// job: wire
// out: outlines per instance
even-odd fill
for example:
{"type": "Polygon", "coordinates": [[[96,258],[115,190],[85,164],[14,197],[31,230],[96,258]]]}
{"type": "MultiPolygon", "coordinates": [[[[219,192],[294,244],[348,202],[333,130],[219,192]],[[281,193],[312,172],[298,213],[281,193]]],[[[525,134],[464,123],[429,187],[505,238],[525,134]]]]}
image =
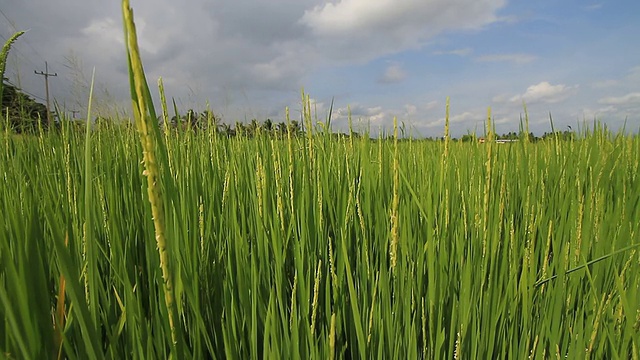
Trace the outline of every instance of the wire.
{"type": "MultiPolygon", "coordinates": [[[[33,46],[25,38],[21,38],[20,41],[15,43],[12,47],[12,52],[17,58],[19,62],[25,62],[36,69],[40,66],[36,65],[28,56],[27,57],[20,47],[22,43],[26,44],[44,63],[46,61],[43,56],[39,53],[37,49],[33,46]]],[[[23,89],[10,82],[7,79],[7,83],[13,86],[17,89],[20,89],[21,92],[41,101],[47,101],[42,96],[38,96],[23,89]]],[[[0,15],[5,19],[7,23],[14,32],[19,32],[19,31],[14,24],[4,12],[0,8],[0,15]]],[[[4,36],[1,37],[6,40],[4,36]]]]}
{"type": "Polygon", "coordinates": [[[47,102],[45,101],[47,100],[41,97],[24,90],[18,86],[7,80],[5,82],[11,86],[12,86],[18,90],[19,91],[30,96],[39,100],[47,102]]]}
{"type": "MultiPolygon", "coordinates": [[[[14,24],[4,12],[0,9],[0,14],[2,15],[14,32],[18,32],[21,30],[18,30],[14,24]]],[[[33,46],[25,39],[21,39],[21,42],[23,42],[33,50],[36,55],[43,61],[46,61],[43,56],[39,53],[37,49],[33,46]]],[[[35,66],[36,65],[32,63],[32,65],[34,65],[35,66]]],[[[27,60],[30,62],[32,61],[27,60]]]]}
{"type": "Polygon", "coordinates": [[[11,53],[16,55],[19,59],[18,60],[22,62],[22,61],[26,62],[30,64],[30,66],[37,68],[38,66],[25,55],[19,48],[20,47],[15,46],[16,44],[13,45],[11,49],[11,53]]]}

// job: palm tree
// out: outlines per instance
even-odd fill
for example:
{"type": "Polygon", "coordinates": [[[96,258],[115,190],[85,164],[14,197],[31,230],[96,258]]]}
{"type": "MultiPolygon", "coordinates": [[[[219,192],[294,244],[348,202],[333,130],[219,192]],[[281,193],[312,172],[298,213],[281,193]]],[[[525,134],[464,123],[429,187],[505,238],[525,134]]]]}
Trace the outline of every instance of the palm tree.
{"type": "Polygon", "coordinates": [[[230,125],[225,123],[222,123],[218,125],[218,131],[222,134],[228,136],[230,136],[235,135],[235,131],[232,130],[230,125]]]}
{"type": "Polygon", "coordinates": [[[288,130],[293,134],[291,135],[298,136],[301,131],[301,127],[299,122],[295,120],[294,120],[292,121],[291,121],[288,127],[288,130]]]}
{"type": "Polygon", "coordinates": [[[256,119],[252,119],[250,123],[247,127],[247,131],[249,135],[250,136],[254,136],[258,134],[261,129],[261,125],[260,124],[256,119]]]}
{"type": "Polygon", "coordinates": [[[201,128],[206,129],[210,129],[215,132],[225,132],[230,126],[223,124],[221,116],[214,114],[214,112],[210,110],[204,110],[200,115],[201,128]]]}
{"type": "Polygon", "coordinates": [[[235,126],[235,135],[237,136],[241,136],[245,135],[247,131],[245,126],[242,122],[238,121],[236,121],[235,126]]]}
{"type": "Polygon", "coordinates": [[[284,137],[284,136],[287,132],[287,125],[285,122],[281,122],[276,125],[276,130],[279,137],[284,137]]]}
{"type": "Polygon", "coordinates": [[[265,120],[262,126],[263,129],[269,134],[271,134],[273,130],[273,124],[272,120],[268,118],[268,119],[265,120]]]}

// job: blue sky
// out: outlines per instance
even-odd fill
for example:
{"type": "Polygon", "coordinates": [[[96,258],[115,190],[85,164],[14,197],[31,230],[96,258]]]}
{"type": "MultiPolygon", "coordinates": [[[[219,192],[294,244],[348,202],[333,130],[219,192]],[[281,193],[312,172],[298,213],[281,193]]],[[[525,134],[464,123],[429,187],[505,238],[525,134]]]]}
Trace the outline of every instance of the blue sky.
{"type": "MultiPolygon", "coordinates": [[[[640,127],[640,31],[640,2],[631,1],[386,0],[247,0],[240,2],[214,0],[156,1],[131,0],[137,21],[145,67],[152,85],[162,75],[169,96],[175,98],[182,109],[203,110],[207,103],[229,123],[254,118],[282,121],[287,105],[295,116],[300,110],[300,88],[310,95],[321,119],[326,116],[331,100],[335,99],[333,125],[344,130],[349,106],[356,127],[390,131],[394,116],[417,136],[441,136],[444,128],[445,100],[450,96],[452,131],[456,137],[482,127],[489,106],[499,133],[517,131],[524,101],[527,105],[531,130],[539,135],[549,130],[549,111],[560,129],[597,118],[616,131],[625,124],[634,132],[640,127]]],[[[97,108],[104,113],[128,111],[126,68],[119,3],[96,0],[23,0],[11,6],[0,6],[0,35],[6,40],[16,28],[30,30],[14,46],[6,76],[32,94],[44,97],[43,79],[32,72],[43,69],[45,59],[59,76],[51,81],[53,96],[69,110],[85,110],[90,71],[95,66],[98,86],[97,108]]]]}

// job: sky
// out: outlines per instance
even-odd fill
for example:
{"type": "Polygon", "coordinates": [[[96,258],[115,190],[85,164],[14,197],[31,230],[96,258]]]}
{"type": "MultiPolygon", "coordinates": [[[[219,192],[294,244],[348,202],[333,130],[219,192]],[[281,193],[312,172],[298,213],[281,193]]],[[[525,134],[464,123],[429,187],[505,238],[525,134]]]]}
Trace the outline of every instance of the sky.
{"type": "MultiPolygon", "coordinates": [[[[175,99],[180,111],[202,111],[208,106],[227,123],[269,118],[276,122],[284,121],[287,106],[293,120],[300,118],[302,89],[309,95],[318,120],[326,119],[333,100],[332,127],[338,131],[346,130],[349,112],[356,130],[390,134],[395,117],[408,135],[416,137],[443,136],[446,98],[450,98],[451,135],[458,136],[474,132],[483,134],[489,107],[498,133],[517,132],[526,107],[530,130],[538,135],[551,130],[550,114],[556,129],[592,126],[597,119],[616,132],[623,128],[636,133],[640,127],[640,5],[637,0],[584,1],[572,0],[247,0],[132,0],[143,62],[152,91],[157,92],[157,79],[162,77],[168,99],[175,99]]],[[[37,99],[45,98],[44,78],[33,73],[49,69],[51,96],[69,112],[77,110],[85,114],[92,72],[95,68],[95,108],[102,113],[128,113],[130,105],[120,2],[99,0],[1,0],[0,5],[0,40],[4,42],[17,30],[28,30],[12,47],[5,76],[37,99]]]]}

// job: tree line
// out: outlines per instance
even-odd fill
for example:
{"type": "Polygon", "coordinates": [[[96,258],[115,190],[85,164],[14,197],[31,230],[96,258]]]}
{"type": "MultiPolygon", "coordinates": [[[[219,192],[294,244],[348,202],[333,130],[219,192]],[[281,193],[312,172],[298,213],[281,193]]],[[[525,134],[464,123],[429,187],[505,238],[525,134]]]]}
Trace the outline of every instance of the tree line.
{"type": "Polygon", "coordinates": [[[232,125],[223,121],[221,117],[208,110],[199,113],[190,108],[184,115],[173,115],[166,124],[161,115],[158,119],[158,123],[164,128],[179,130],[191,130],[195,131],[212,130],[220,134],[228,136],[234,136],[238,135],[251,137],[260,134],[267,134],[279,136],[286,136],[289,132],[293,135],[299,135],[304,130],[301,122],[296,120],[288,122],[275,122],[268,118],[263,121],[253,119],[247,123],[237,121],[232,125]]]}
{"type": "MultiPolygon", "coordinates": [[[[223,136],[232,137],[238,136],[249,137],[260,135],[267,135],[284,138],[290,133],[293,137],[300,135],[305,131],[301,121],[293,120],[287,123],[283,121],[277,122],[269,118],[263,121],[254,118],[247,123],[236,121],[232,124],[224,122],[222,117],[209,110],[198,112],[191,109],[181,115],[174,115],[165,122],[161,115],[158,119],[158,123],[164,129],[175,131],[188,131],[199,132],[212,130],[223,136]]],[[[41,131],[49,131],[46,106],[38,102],[14,86],[4,81],[3,85],[2,100],[2,127],[8,127],[12,132],[20,134],[35,134],[41,131]]],[[[494,135],[496,140],[518,140],[526,136],[533,142],[554,138],[565,140],[571,140],[575,138],[575,133],[569,128],[564,131],[545,132],[542,136],[537,136],[532,133],[527,134],[512,132],[494,135]]],[[[98,129],[116,126],[131,126],[128,121],[117,121],[107,117],[98,116],[95,120],[98,129]]],[[[452,138],[452,141],[470,142],[477,141],[483,137],[473,134],[466,134],[459,138],[452,138]]],[[[60,117],[54,114],[54,121],[50,128],[56,129],[60,127],[60,117]]],[[[76,127],[83,128],[85,120],[78,119],[72,121],[76,127]]],[[[422,140],[438,141],[440,138],[429,137],[422,140]]],[[[361,136],[355,132],[355,136],[361,136]]]]}

